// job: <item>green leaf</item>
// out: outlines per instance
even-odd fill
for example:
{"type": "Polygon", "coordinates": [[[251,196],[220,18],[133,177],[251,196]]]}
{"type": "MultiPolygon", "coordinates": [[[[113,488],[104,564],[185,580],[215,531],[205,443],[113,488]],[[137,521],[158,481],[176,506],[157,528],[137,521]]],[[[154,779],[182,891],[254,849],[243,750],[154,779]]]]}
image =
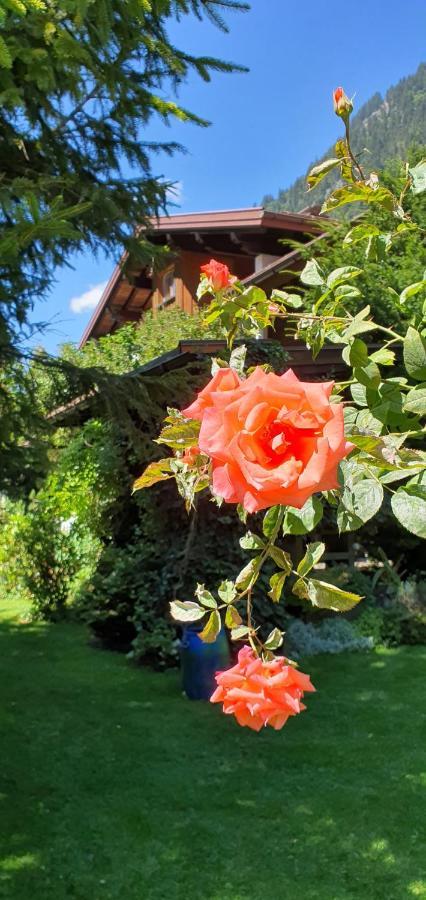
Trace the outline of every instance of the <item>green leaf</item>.
{"type": "Polygon", "coordinates": [[[274,628],[270,633],[267,638],[264,644],[265,648],[272,651],[278,649],[282,645],[283,641],[283,634],[278,628],[274,628]]]}
{"type": "Polygon", "coordinates": [[[380,483],[372,478],[361,478],[363,479],[345,485],[343,492],[340,498],[339,505],[337,511],[337,521],[340,533],[356,530],[376,514],[380,507],[383,501],[383,489],[380,483]]]}
{"type": "Polygon", "coordinates": [[[284,522],[283,530],[284,534],[303,535],[313,530],[318,524],[322,518],[323,514],[323,508],[320,499],[315,496],[310,497],[301,509],[291,507],[287,507],[284,522]]]}
{"type": "Polygon", "coordinates": [[[234,606],[231,605],[227,607],[225,617],[225,623],[228,628],[234,628],[238,626],[242,623],[242,619],[238,611],[234,606]]]}
{"type": "Polygon", "coordinates": [[[342,336],[347,341],[359,334],[377,329],[375,323],[369,320],[365,320],[370,313],[370,306],[366,306],[354,317],[352,319],[349,325],[344,331],[342,336]]]}
{"type": "Polygon", "coordinates": [[[241,625],[232,629],[231,634],[231,639],[235,641],[241,640],[249,636],[250,632],[250,628],[245,625],[241,625]]]}
{"type": "Polygon", "coordinates": [[[195,593],[198,599],[202,605],[208,608],[217,609],[217,602],[213,595],[209,591],[204,588],[204,585],[198,584],[195,593]]]}
{"type": "Polygon", "coordinates": [[[367,364],[368,360],[368,349],[366,344],[359,338],[355,338],[342,352],[342,356],[345,362],[353,367],[361,367],[367,364]]]}
{"type": "Polygon", "coordinates": [[[399,522],[409,531],[421,538],[426,538],[426,486],[419,484],[408,484],[399,488],[391,498],[392,509],[399,522]]]}
{"type": "Polygon", "coordinates": [[[421,280],[421,281],[408,285],[401,293],[399,299],[401,304],[404,304],[406,300],[415,295],[421,291],[426,289],[426,280],[421,280]]]}
{"type": "Polygon", "coordinates": [[[368,405],[367,400],[366,389],[365,385],[359,383],[355,383],[350,386],[350,390],[352,397],[354,401],[357,405],[365,407],[368,405]]]}
{"type": "Polygon", "coordinates": [[[149,464],[140,477],[136,479],[133,485],[133,492],[153,485],[158,482],[170,479],[174,474],[171,469],[172,457],[160,460],[149,464]]]}
{"type": "Polygon", "coordinates": [[[278,520],[280,516],[281,512],[281,507],[279,504],[268,509],[264,517],[263,522],[262,529],[265,537],[270,538],[277,526],[278,520]]]}
{"type": "Polygon", "coordinates": [[[186,622],[199,620],[204,616],[205,610],[198,604],[192,601],[181,601],[177,600],[170,603],[170,609],[172,617],[176,620],[186,622]]]}
{"type": "Polygon", "coordinates": [[[292,566],[292,560],[290,554],[278,547],[277,548],[275,545],[270,547],[268,551],[269,555],[279,567],[286,571],[287,575],[291,572],[292,566]]]}
{"type": "MultiPolygon", "coordinates": [[[[161,444],[165,444],[171,448],[181,450],[198,444],[198,440],[200,427],[200,421],[181,417],[176,419],[170,424],[168,424],[163,428],[155,442],[161,444]]],[[[170,416],[165,422],[170,422],[170,416]]]]}
{"type": "Polygon", "coordinates": [[[395,352],[387,348],[381,348],[371,354],[370,359],[380,365],[393,365],[395,361],[395,352]]]}
{"type": "Polygon", "coordinates": [[[272,575],[269,581],[270,586],[270,590],[268,591],[268,595],[272,600],[275,603],[279,602],[284,584],[287,577],[287,572],[277,572],[272,575]]]}
{"type": "Polygon", "coordinates": [[[300,280],[305,284],[311,286],[325,286],[325,275],[315,259],[309,259],[306,263],[302,272],[301,271],[300,280]]]}
{"type": "Polygon", "coordinates": [[[239,542],[242,549],[248,550],[263,549],[265,545],[264,541],[258,536],[249,531],[241,537],[239,542]]]}
{"type": "Polygon", "coordinates": [[[259,567],[259,557],[255,557],[244,567],[236,578],[235,585],[239,592],[246,590],[250,586],[258,571],[259,567]]]}
{"type": "Polygon", "coordinates": [[[380,371],[375,362],[368,361],[364,366],[354,368],[354,376],[358,382],[373,390],[379,387],[381,380],[381,376],[380,371]]]}
{"type": "Polygon", "coordinates": [[[218,589],[218,594],[220,598],[224,603],[229,604],[234,600],[237,594],[236,588],[234,583],[229,580],[224,580],[220,585],[218,589]]]}
{"type": "Polygon", "coordinates": [[[321,542],[316,542],[307,545],[305,555],[299,563],[297,567],[297,573],[301,576],[306,576],[321,558],[325,551],[325,544],[321,542]]]}
{"type": "Polygon", "coordinates": [[[418,194],[426,190],[426,159],[420,161],[417,165],[409,169],[410,174],[412,179],[412,184],[411,189],[414,194],[418,194]]]}
{"type": "Polygon", "coordinates": [[[403,406],[404,412],[413,413],[422,416],[426,415],[426,384],[420,384],[419,386],[409,391],[404,400],[403,406]]]}
{"type": "Polygon", "coordinates": [[[326,175],[335,168],[340,165],[341,160],[338,158],[331,158],[312,168],[307,176],[307,183],[310,190],[319,184],[326,175]]]}
{"type": "Polygon", "coordinates": [[[300,308],[303,304],[303,300],[298,294],[292,293],[290,294],[282,290],[274,289],[271,294],[271,301],[278,300],[282,301],[285,306],[289,306],[291,308],[300,308]]]}
{"type": "Polygon", "coordinates": [[[380,230],[377,225],[369,224],[360,224],[353,227],[346,235],[343,241],[343,245],[350,245],[372,237],[378,236],[380,234],[380,230]]]}
{"type": "Polygon", "coordinates": [[[327,278],[327,286],[333,289],[362,274],[362,270],[354,266],[346,266],[337,268],[331,272],[327,278]]]}
{"type": "Polygon", "coordinates": [[[404,362],[407,373],[413,378],[418,381],[426,381],[426,343],[424,339],[417,330],[409,326],[404,342],[403,349],[404,362]]]}
{"type": "Polygon", "coordinates": [[[241,376],[244,374],[244,369],[247,351],[247,347],[244,345],[240,345],[232,350],[230,357],[229,363],[229,367],[233,369],[241,376]]]}
{"type": "Polygon", "coordinates": [[[221,629],[221,618],[219,612],[215,609],[210,615],[203,629],[199,634],[200,639],[204,642],[209,643],[213,643],[216,639],[221,629]]]}
{"type": "Polygon", "coordinates": [[[315,579],[310,579],[307,583],[307,589],[308,597],[314,606],[321,608],[333,610],[337,612],[346,612],[353,608],[362,598],[356,594],[342,590],[334,585],[315,579]]]}
{"type": "Polygon", "coordinates": [[[393,212],[397,203],[391,192],[387,188],[383,187],[374,188],[362,182],[354,183],[334,190],[325,201],[321,209],[321,213],[332,211],[344,205],[355,202],[362,202],[368,204],[378,204],[388,211],[393,212]]]}

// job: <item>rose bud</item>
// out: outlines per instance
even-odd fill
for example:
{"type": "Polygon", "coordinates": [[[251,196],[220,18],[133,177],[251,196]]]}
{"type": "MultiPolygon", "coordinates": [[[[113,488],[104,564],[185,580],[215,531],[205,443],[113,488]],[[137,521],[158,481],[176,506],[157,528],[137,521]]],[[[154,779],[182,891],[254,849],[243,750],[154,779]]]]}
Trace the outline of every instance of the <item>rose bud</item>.
{"type": "Polygon", "coordinates": [[[210,288],[215,292],[222,290],[232,285],[237,280],[235,276],[231,275],[229,267],[213,259],[211,259],[209,263],[201,266],[201,271],[206,277],[208,279],[210,288]]]}
{"type": "Polygon", "coordinates": [[[353,105],[351,100],[347,96],[344,91],[342,87],[339,87],[334,90],[333,95],[333,99],[334,111],[336,115],[340,117],[344,120],[348,120],[349,116],[353,109],[353,105]]]}

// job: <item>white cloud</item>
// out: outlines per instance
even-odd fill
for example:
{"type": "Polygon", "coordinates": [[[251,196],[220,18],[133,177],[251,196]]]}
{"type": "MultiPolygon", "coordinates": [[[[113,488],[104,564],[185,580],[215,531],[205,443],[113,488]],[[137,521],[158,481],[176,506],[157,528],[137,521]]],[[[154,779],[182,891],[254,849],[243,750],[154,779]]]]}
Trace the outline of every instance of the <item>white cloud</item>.
{"type": "Polygon", "coordinates": [[[79,295],[72,298],[69,303],[69,306],[72,312],[78,314],[95,308],[106,286],[107,282],[106,281],[90,286],[88,290],[79,295]]]}

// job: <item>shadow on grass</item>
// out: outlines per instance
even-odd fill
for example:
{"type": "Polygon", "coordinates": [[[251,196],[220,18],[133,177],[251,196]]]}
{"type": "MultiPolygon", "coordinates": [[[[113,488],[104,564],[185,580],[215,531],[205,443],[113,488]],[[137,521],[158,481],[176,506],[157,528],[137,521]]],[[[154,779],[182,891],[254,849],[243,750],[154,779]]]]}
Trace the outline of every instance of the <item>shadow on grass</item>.
{"type": "Polygon", "coordinates": [[[177,673],[156,674],[131,668],[121,656],[88,648],[85,630],[73,625],[20,624],[17,619],[0,621],[0,687],[2,694],[2,760],[0,784],[0,896],[13,900],[101,900],[268,900],[272,898],[291,900],[394,900],[426,896],[424,861],[424,755],[420,714],[426,700],[424,647],[317,658],[301,667],[310,672],[319,692],[308,698],[308,711],[277,733],[267,730],[257,735],[239,727],[216,708],[182,699],[177,673]]]}

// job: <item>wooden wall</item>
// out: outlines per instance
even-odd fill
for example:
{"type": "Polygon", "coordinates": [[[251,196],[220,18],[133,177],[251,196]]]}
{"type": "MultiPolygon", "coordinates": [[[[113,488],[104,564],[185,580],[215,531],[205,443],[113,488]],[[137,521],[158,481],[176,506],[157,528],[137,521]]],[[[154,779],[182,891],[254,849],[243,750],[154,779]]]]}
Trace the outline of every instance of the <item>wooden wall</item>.
{"type": "MultiPolygon", "coordinates": [[[[200,267],[209,261],[211,257],[208,253],[204,252],[181,251],[181,255],[176,259],[174,269],[176,284],[176,303],[185,313],[192,314],[197,311],[196,292],[200,276],[200,267]]],[[[246,277],[254,271],[254,258],[236,254],[230,255],[218,254],[219,261],[227,265],[232,273],[241,278],[246,277]]],[[[152,301],[153,310],[158,309],[164,303],[163,286],[165,270],[154,275],[154,291],[152,301]]]]}

